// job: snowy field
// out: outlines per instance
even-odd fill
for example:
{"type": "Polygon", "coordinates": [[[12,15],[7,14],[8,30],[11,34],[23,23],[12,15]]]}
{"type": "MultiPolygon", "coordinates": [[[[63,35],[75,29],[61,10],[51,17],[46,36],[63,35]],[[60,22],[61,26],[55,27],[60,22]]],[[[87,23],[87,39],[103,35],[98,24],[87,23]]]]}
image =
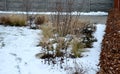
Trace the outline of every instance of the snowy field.
{"type": "MultiPolygon", "coordinates": [[[[42,35],[42,31],[40,30],[35,30],[29,29],[25,27],[12,27],[6,26],[8,27],[0,26],[0,74],[68,74],[69,69],[68,71],[67,71],[56,66],[53,68],[54,67],[47,65],[49,64],[44,64],[41,60],[36,58],[35,55],[36,54],[40,52],[41,48],[36,46],[39,42],[41,39],[42,35]]],[[[97,66],[99,62],[99,58],[101,45],[101,42],[103,38],[104,32],[106,26],[103,24],[97,24],[97,29],[94,35],[97,39],[98,41],[93,44],[94,47],[87,50],[90,50],[88,51],[83,53],[84,56],[81,58],[77,58],[76,61],[78,63],[85,69],[87,70],[86,74],[96,74],[96,70],[97,72],[99,67],[97,66]]],[[[70,58],[67,64],[69,67],[73,67],[74,66],[73,62],[74,60],[70,58]]]]}
{"type": "MultiPolygon", "coordinates": [[[[77,14],[84,15],[99,15],[103,16],[104,15],[108,15],[108,13],[107,12],[103,12],[100,11],[96,12],[73,12],[70,14],[75,15],[79,15],[77,14]]],[[[5,14],[25,14],[27,13],[26,12],[16,11],[18,12],[14,11],[16,12],[12,11],[0,11],[0,13],[5,14]]],[[[29,12],[26,14],[42,14],[49,15],[54,14],[58,14],[55,12],[29,12]]],[[[67,13],[65,12],[60,13],[63,15],[67,13]]]]}

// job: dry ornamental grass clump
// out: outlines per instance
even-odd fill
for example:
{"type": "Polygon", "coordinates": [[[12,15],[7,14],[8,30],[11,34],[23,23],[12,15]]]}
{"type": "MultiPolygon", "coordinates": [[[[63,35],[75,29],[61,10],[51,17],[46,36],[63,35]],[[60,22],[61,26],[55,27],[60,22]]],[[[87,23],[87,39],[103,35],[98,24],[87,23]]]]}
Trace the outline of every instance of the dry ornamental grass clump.
{"type": "Polygon", "coordinates": [[[45,38],[51,38],[52,37],[54,33],[53,34],[54,29],[52,25],[41,25],[40,29],[41,28],[42,29],[42,33],[45,38]]]}
{"type": "Polygon", "coordinates": [[[86,51],[85,50],[84,47],[86,46],[78,39],[73,39],[71,43],[72,47],[71,53],[72,52],[71,56],[75,58],[80,57],[82,57],[81,53],[86,51]]]}
{"type": "Polygon", "coordinates": [[[9,16],[11,23],[10,25],[13,26],[26,26],[26,17],[22,15],[13,15],[9,16]]]}
{"type": "Polygon", "coordinates": [[[4,25],[15,26],[26,26],[26,17],[22,15],[4,15],[6,16],[1,16],[0,19],[0,23],[4,25]]]}

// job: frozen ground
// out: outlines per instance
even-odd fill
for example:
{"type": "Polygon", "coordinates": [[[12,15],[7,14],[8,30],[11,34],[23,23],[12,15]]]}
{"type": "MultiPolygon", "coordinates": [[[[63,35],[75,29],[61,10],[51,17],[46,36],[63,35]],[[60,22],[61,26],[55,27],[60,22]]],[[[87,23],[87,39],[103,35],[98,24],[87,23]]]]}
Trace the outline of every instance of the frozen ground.
{"type": "MultiPolygon", "coordinates": [[[[60,67],[55,66],[54,68],[48,65],[41,62],[41,60],[36,58],[35,55],[35,54],[40,52],[41,48],[42,47],[36,47],[36,46],[41,38],[41,30],[32,30],[25,27],[9,27],[0,26],[0,74],[68,74],[68,72],[63,69],[58,68],[60,67]]],[[[97,30],[94,35],[98,40],[98,41],[94,43],[94,47],[90,49],[87,49],[90,51],[88,52],[83,53],[84,57],[80,58],[77,58],[76,61],[80,66],[81,64],[83,68],[87,70],[86,74],[96,74],[96,72],[98,69],[97,65],[99,62],[99,56],[101,49],[100,51],[101,46],[101,42],[104,34],[105,26],[104,24],[97,24],[97,30]]],[[[72,67],[74,66],[73,62],[74,60],[70,58],[67,64],[68,67],[72,67]]],[[[72,70],[67,70],[70,71],[72,70]]]]}

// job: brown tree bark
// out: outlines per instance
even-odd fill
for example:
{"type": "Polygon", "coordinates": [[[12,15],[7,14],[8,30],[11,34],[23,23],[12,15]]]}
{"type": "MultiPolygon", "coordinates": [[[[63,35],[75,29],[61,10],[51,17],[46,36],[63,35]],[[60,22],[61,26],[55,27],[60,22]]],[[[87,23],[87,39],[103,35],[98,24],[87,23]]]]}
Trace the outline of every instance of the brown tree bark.
{"type": "Polygon", "coordinates": [[[120,12],[120,0],[114,0],[114,8],[119,10],[120,12]]]}

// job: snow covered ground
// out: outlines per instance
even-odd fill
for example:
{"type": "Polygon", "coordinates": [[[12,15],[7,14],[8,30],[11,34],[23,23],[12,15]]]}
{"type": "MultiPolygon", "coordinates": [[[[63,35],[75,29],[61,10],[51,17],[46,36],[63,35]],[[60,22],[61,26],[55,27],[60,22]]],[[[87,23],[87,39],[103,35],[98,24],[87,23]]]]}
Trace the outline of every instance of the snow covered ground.
{"type": "MultiPolygon", "coordinates": [[[[103,15],[101,16],[105,15],[109,15],[108,14],[107,12],[103,12],[99,11],[97,12],[72,12],[72,15],[79,15],[77,14],[84,15],[103,15]]],[[[0,13],[9,14],[26,14],[26,12],[16,11],[0,11],[0,13]]],[[[57,14],[56,12],[28,12],[28,14],[47,14],[45,15],[57,14]]],[[[60,13],[63,14],[63,15],[67,13],[65,12],[60,13]]]]}
{"type": "MultiPolygon", "coordinates": [[[[42,35],[41,34],[41,30],[35,30],[29,29],[25,27],[9,27],[0,26],[0,74],[68,74],[68,72],[63,69],[60,69],[57,67],[56,66],[53,68],[50,66],[41,62],[41,60],[36,58],[35,55],[36,54],[40,52],[41,48],[36,46],[39,42],[39,39],[40,41],[42,35]]],[[[94,35],[98,40],[98,41],[94,43],[94,47],[89,49],[88,50],[90,51],[83,53],[84,57],[80,58],[77,58],[76,61],[78,63],[84,68],[87,70],[86,74],[96,74],[96,72],[98,69],[97,65],[99,62],[99,56],[101,49],[100,51],[101,46],[101,42],[103,38],[105,27],[105,25],[103,24],[97,24],[97,30],[94,35]]],[[[73,61],[74,61],[73,59],[69,59],[68,63],[66,64],[70,67],[74,66],[73,61]]]]}

